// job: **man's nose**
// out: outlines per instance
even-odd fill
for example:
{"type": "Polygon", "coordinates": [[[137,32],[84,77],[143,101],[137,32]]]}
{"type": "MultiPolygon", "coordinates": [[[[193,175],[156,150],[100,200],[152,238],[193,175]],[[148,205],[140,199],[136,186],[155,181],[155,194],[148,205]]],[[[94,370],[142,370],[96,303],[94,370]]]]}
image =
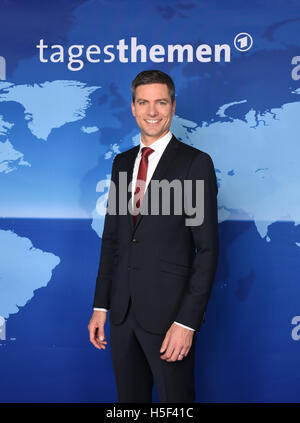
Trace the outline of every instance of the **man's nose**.
{"type": "Polygon", "coordinates": [[[151,116],[152,117],[157,115],[156,105],[154,104],[149,104],[148,112],[149,116],[151,116]]]}

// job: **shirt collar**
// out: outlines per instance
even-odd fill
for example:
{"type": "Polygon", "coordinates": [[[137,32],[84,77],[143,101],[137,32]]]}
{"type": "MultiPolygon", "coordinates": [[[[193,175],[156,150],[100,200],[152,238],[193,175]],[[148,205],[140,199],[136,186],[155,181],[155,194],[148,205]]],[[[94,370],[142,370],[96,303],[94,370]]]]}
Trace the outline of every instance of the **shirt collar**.
{"type": "MultiPolygon", "coordinates": [[[[155,152],[162,153],[168,144],[172,137],[172,134],[169,130],[168,133],[151,144],[149,147],[152,148],[155,152]]],[[[139,154],[141,154],[141,150],[143,147],[147,147],[142,141],[140,138],[140,145],[139,154]]]]}

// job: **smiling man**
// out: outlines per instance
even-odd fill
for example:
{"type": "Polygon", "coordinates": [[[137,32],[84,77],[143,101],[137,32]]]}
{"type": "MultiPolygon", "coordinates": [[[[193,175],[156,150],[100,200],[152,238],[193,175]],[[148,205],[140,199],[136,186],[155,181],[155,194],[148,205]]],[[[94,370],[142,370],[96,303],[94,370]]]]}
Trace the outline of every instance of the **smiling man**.
{"type": "MultiPolygon", "coordinates": [[[[107,347],[104,328],[108,310],[110,319],[110,344],[119,402],[151,402],[153,382],[155,382],[161,402],[195,402],[194,369],[196,334],[202,325],[213,282],[217,264],[218,247],[217,198],[218,191],[213,162],[209,155],[178,140],[169,130],[176,106],[174,82],[167,74],[155,69],[139,73],[132,83],[132,112],[141,133],[139,145],[116,156],[113,163],[111,184],[115,187],[109,191],[109,203],[120,188],[119,175],[126,174],[133,188],[129,202],[132,206],[132,213],[122,214],[114,213],[107,212],[103,231],[100,261],[94,300],[94,311],[89,324],[90,340],[99,351],[107,347]],[[200,225],[187,225],[187,212],[183,206],[181,214],[175,213],[172,200],[169,213],[146,213],[142,212],[146,202],[159,203],[159,198],[152,198],[152,184],[163,181],[178,181],[182,187],[187,180],[194,182],[204,181],[204,218],[200,225]]],[[[184,194],[194,198],[199,191],[194,190],[184,194]]]]}
{"type": "Polygon", "coordinates": [[[148,146],[168,133],[175,110],[176,102],[174,97],[172,101],[167,85],[159,83],[153,83],[138,86],[136,89],[135,100],[132,104],[132,112],[141,131],[141,140],[144,141],[144,145],[148,146]]]}

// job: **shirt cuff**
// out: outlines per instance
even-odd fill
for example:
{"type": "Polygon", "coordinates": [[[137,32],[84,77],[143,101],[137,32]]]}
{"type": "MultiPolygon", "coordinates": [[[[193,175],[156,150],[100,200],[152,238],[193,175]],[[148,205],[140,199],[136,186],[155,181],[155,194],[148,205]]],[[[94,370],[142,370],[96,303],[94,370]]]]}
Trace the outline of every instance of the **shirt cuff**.
{"type": "MultiPolygon", "coordinates": [[[[195,331],[194,329],[184,325],[175,321],[174,323],[189,330],[194,331],[195,331]]],[[[108,312],[108,310],[104,308],[93,308],[93,310],[99,310],[103,311],[108,312]]]]}
{"type": "Polygon", "coordinates": [[[195,329],[189,327],[175,321],[174,322],[174,323],[180,326],[190,330],[193,331],[195,331],[195,329]]]}

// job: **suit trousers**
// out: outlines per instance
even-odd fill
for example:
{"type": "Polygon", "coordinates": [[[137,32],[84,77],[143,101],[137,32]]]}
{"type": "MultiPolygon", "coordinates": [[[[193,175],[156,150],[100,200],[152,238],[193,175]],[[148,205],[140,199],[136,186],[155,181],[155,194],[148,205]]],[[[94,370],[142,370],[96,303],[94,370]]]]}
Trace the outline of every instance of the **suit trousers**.
{"type": "Polygon", "coordinates": [[[129,305],[125,319],[121,324],[115,325],[110,323],[110,340],[112,359],[116,382],[119,402],[143,402],[147,403],[152,402],[152,394],[153,382],[155,382],[160,402],[169,402],[173,403],[182,402],[195,402],[194,374],[195,349],[196,341],[196,332],[194,333],[192,345],[188,354],[183,360],[172,362],[168,362],[160,358],[160,349],[165,336],[148,332],[140,326],[135,317],[130,299],[129,305]]]}

